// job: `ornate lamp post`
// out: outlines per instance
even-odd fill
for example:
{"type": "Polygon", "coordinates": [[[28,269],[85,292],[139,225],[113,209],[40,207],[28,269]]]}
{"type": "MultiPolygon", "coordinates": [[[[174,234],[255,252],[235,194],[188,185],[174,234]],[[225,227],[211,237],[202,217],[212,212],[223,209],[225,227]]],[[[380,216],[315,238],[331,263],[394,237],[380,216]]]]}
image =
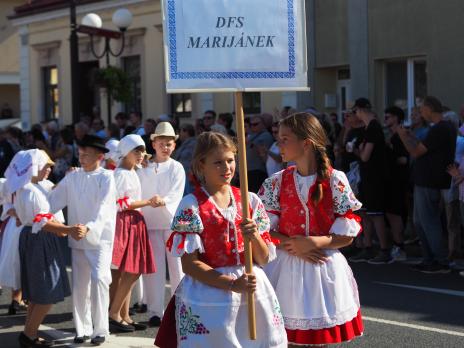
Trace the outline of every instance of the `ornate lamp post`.
{"type": "MultiPolygon", "coordinates": [[[[72,95],[73,123],[79,119],[79,91],[78,50],[77,33],[81,33],[89,35],[91,40],[91,51],[95,58],[100,59],[106,56],[106,66],[110,66],[110,56],[117,57],[121,56],[124,50],[125,44],[125,33],[127,29],[132,23],[133,17],[131,12],[126,9],[119,9],[113,14],[112,19],[113,23],[120,31],[111,30],[102,28],[102,20],[97,14],[91,13],[86,15],[82,20],[82,24],[77,27],[76,20],[76,0],[70,0],[71,16],[71,36],[70,40],[71,50],[71,61],[72,69],[71,75],[72,83],[72,95]],[[104,50],[100,54],[95,50],[94,39],[95,36],[105,38],[104,50]],[[121,40],[121,44],[118,51],[113,51],[111,44],[111,39],[121,40]]],[[[107,92],[108,126],[111,122],[111,95],[107,92]]]]}

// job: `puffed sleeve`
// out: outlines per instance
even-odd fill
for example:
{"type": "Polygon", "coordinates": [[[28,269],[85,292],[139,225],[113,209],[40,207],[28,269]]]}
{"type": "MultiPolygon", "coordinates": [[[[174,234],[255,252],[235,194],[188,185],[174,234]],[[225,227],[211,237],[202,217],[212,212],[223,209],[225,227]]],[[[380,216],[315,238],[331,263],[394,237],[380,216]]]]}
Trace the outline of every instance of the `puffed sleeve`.
{"type": "Polygon", "coordinates": [[[331,185],[334,207],[334,211],[336,218],[330,230],[331,235],[332,234],[355,237],[360,233],[362,229],[360,224],[361,220],[359,216],[352,212],[359,210],[362,206],[361,202],[359,202],[352,191],[347,178],[345,174],[341,171],[333,170],[330,181],[331,185]]]}
{"type": "Polygon", "coordinates": [[[114,173],[115,184],[116,188],[116,198],[117,196],[116,202],[118,211],[122,211],[129,208],[130,206],[135,200],[131,195],[131,181],[130,172],[126,170],[117,169],[114,173]]]}
{"type": "Polygon", "coordinates": [[[270,220],[267,213],[265,208],[260,198],[256,194],[249,192],[250,202],[253,214],[252,218],[256,223],[261,237],[265,242],[268,247],[269,251],[269,262],[273,261],[276,257],[276,247],[271,237],[270,232],[270,220]]]}
{"type": "Polygon", "coordinates": [[[180,257],[186,253],[192,253],[197,250],[201,253],[204,253],[204,247],[200,235],[204,228],[199,213],[198,203],[194,195],[190,194],[182,199],[177,209],[171,225],[172,232],[170,237],[166,244],[168,250],[174,257],[180,257]]]}
{"type": "Polygon", "coordinates": [[[280,215],[280,191],[283,171],[279,171],[281,172],[276,173],[264,181],[258,193],[258,195],[262,202],[269,217],[270,221],[270,229],[273,230],[277,229],[279,221],[280,215]]]}
{"type": "MultiPolygon", "coordinates": [[[[26,188],[20,192],[21,197],[19,198],[24,201],[23,207],[28,210],[25,214],[25,216],[32,216],[32,233],[36,234],[43,228],[46,223],[50,221],[55,220],[54,215],[50,213],[50,206],[46,196],[42,194],[39,190],[26,188]]],[[[25,222],[30,219],[24,219],[23,223],[25,222]]]]}

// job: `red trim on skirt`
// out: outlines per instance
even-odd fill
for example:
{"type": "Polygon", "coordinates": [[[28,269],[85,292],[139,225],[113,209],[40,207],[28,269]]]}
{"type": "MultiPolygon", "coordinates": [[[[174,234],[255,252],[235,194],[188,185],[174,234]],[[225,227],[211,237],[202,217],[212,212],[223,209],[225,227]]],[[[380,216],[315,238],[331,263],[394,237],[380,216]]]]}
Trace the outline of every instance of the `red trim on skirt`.
{"type": "Polygon", "coordinates": [[[112,263],[121,271],[136,274],[147,274],[156,272],[155,261],[153,251],[148,234],[145,221],[143,216],[138,210],[126,210],[117,213],[116,222],[116,227],[114,241],[112,263]]]}
{"type": "Polygon", "coordinates": [[[306,345],[315,345],[334,344],[349,341],[363,334],[363,325],[361,312],[359,309],[357,316],[349,322],[329,328],[317,330],[294,330],[286,329],[289,344],[306,345]]]}
{"type": "Polygon", "coordinates": [[[155,341],[155,345],[161,348],[170,348],[177,347],[177,333],[176,328],[175,305],[175,296],[172,296],[170,301],[166,309],[159,329],[155,341]]]}

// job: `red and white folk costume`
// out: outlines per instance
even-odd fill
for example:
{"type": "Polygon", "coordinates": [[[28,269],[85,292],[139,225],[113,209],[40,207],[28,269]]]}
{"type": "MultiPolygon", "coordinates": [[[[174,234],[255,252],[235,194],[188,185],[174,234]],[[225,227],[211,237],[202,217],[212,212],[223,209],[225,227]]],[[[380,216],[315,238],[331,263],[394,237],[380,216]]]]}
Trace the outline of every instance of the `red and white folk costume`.
{"type": "MultiPolygon", "coordinates": [[[[341,343],[362,335],[363,329],[357,285],[351,270],[345,258],[338,249],[324,251],[330,259],[322,265],[310,263],[279,249],[276,260],[266,266],[265,270],[277,294],[282,310],[289,343],[297,345],[315,345],[341,343]]],[[[259,193],[271,220],[271,228],[286,236],[318,236],[337,235],[355,237],[361,232],[360,218],[352,213],[362,207],[352,192],[345,174],[336,170],[330,169],[330,178],[326,180],[316,181],[316,175],[304,177],[299,175],[295,167],[290,167],[273,175],[264,182],[259,193]],[[310,195],[320,182],[323,188],[323,198],[319,204],[314,205],[310,195]]]]}
{"type": "Polygon", "coordinates": [[[154,257],[146,226],[145,220],[139,209],[128,209],[132,203],[141,200],[141,187],[139,178],[135,171],[121,168],[117,168],[114,172],[116,186],[118,211],[116,219],[116,226],[113,250],[112,264],[118,269],[125,272],[136,274],[147,274],[156,272],[154,257]]]}
{"type": "MultiPolygon", "coordinates": [[[[257,340],[249,341],[246,299],[245,295],[212,287],[185,275],[174,294],[177,347],[227,348],[244,347],[251,348],[288,347],[279,304],[274,291],[261,267],[254,267],[257,283],[256,297],[257,340]]],[[[168,248],[174,256],[180,257],[185,253],[199,252],[199,259],[221,273],[238,278],[244,273],[244,244],[239,225],[242,219],[240,193],[239,189],[231,187],[231,205],[224,209],[219,208],[214,201],[203,188],[197,188],[194,194],[187,195],[183,198],[175,215],[172,226],[173,232],[168,242],[168,248]]],[[[251,215],[258,225],[259,232],[269,248],[270,258],[275,257],[275,247],[272,243],[269,233],[269,221],[263,205],[255,194],[250,193],[251,215]]],[[[170,339],[169,329],[164,326],[171,314],[168,306],[156,343],[160,347],[174,347],[173,342],[160,342],[161,337],[170,339]]]]}

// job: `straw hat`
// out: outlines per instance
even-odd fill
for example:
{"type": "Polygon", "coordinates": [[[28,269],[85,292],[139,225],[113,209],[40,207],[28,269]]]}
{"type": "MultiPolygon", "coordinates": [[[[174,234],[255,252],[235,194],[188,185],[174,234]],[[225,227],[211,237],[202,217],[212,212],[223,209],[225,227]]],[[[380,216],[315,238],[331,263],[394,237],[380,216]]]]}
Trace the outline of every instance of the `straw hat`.
{"type": "Polygon", "coordinates": [[[152,141],[157,137],[163,136],[168,137],[173,137],[175,141],[176,140],[177,140],[179,136],[175,134],[174,128],[172,126],[169,122],[160,122],[157,126],[155,130],[155,133],[150,136],[150,138],[152,141]]]}

